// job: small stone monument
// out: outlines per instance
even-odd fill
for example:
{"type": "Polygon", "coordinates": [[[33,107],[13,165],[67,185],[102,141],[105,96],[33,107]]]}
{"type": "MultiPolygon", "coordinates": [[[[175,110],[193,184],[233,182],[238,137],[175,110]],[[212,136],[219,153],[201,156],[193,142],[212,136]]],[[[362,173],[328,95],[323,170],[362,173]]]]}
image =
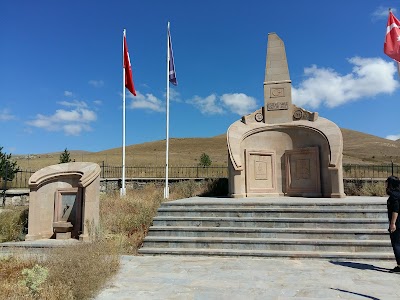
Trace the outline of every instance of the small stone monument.
{"type": "Polygon", "coordinates": [[[26,240],[33,240],[50,238],[63,239],[73,238],[85,241],[90,239],[89,230],[96,230],[99,224],[99,202],[100,180],[100,166],[94,163],[82,162],[72,162],[48,166],[36,172],[30,177],[29,182],[30,191],[28,229],[26,240]]]}
{"type": "Polygon", "coordinates": [[[244,116],[229,127],[227,134],[229,174],[229,193],[231,197],[260,197],[286,195],[291,196],[314,197],[345,197],[343,186],[342,161],[343,141],[341,132],[338,126],[325,118],[319,117],[318,113],[308,111],[292,104],[291,93],[291,84],[285,50],[283,41],[274,33],[270,33],[268,37],[267,56],[264,89],[264,106],[251,114],[244,116]]]}

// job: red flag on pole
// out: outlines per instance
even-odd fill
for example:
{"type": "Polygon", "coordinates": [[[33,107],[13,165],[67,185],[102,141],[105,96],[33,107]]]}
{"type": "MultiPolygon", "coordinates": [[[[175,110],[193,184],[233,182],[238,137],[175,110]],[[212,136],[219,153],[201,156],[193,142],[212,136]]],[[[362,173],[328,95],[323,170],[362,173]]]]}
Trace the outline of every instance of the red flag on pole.
{"type": "Polygon", "coordinates": [[[397,61],[398,62],[400,62],[400,21],[395,17],[391,11],[390,10],[387,25],[386,35],[385,39],[384,48],[384,53],[391,58],[397,61]]]}
{"type": "Polygon", "coordinates": [[[136,92],[134,86],[132,72],[130,60],[127,43],[126,40],[126,36],[124,36],[124,59],[125,79],[125,87],[135,96],[136,96],[136,92]]]}

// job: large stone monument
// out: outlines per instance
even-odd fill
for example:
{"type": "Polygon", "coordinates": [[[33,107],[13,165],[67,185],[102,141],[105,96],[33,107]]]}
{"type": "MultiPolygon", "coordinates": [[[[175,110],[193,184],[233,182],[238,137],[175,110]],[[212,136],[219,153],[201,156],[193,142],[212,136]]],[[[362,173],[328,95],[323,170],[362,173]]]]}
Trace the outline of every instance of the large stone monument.
{"type": "Polygon", "coordinates": [[[47,238],[66,239],[73,238],[85,241],[91,239],[90,232],[96,230],[99,224],[99,202],[100,180],[100,168],[98,164],[85,162],[72,162],[70,163],[59,164],[46,167],[34,173],[29,180],[30,193],[28,227],[28,233],[25,240],[34,240],[47,238]]]}
{"type": "Polygon", "coordinates": [[[227,134],[227,140],[229,155],[229,195],[236,198],[261,196],[260,197],[284,195],[291,196],[314,197],[345,197],[343,186],[342,161],[343,140],[341,132],[338,126],[332,122],[319,116],[317,112],[310,112],[292,104],[291,93],[291,86],[284,44],[282,40],[274,33],[270,33],[268,37],[267,56],[264,89],[264,106],[251,114],[244,116],[229,127],[227,134]]]}

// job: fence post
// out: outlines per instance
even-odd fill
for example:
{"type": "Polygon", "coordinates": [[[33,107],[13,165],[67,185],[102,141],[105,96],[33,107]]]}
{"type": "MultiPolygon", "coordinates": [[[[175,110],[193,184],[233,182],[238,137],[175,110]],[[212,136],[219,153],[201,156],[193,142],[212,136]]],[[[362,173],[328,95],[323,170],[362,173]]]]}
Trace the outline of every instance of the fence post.
{"type": "Polygon", "coordinates": [[[5,175],[3,179],[4,181],[3,189],[3,193],[2,206],[5,207],[6,196],[5,195],[7,187],[8,175],[8,161],[5,161],[5,175]]]}
{"type": "Polygon", "coordinates": [[[102,178],[105,178],[105,172],[104,174],[105,170],[105,164],[103,159],[102,164],[102,178]]]}
{"type": "Polygon", "coordinates": [[[394,167],[393,160],[391,160],[391,173],[392,177],[394,173],[394,167]]]}

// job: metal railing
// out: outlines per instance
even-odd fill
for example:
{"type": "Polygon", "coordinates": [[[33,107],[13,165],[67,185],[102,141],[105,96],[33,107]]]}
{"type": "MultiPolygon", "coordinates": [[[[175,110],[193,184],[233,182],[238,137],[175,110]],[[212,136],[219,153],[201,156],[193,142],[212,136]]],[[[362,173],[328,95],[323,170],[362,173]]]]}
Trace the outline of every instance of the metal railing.
{"type": "MultiPolygon", "coordinates": [[[[395,164],[377,165],[344,164],[343,167],[343,175],[344,179],[363,179],[380,180],[385,179],[391,175],[400,176],[400,166],[395,164]]],[[[208,167],[194,166],[169,166],[169,178],[174,179],[221,178],[228,178],[228,168],[225,166],[212,166],[208,167]]],[[[132,166],[126,168],[126,178],[141,179],[160,179],[165,178],[165,166],[132,166]]],[[[0,189],[21,188],[28,188],[29,177],[36,171],[30,170],[19,170],[15,175],[12,181],[5,181],[0,178],[0,189]]],[[[102,163],[101,165],[101,178],[106,179],[116,179],[121,178],[122,170],[122,166],[109,166],[102,163]]]]}
{"type": "MultiPolygon", "coordinates": [[[[227,167],[223,166],[212,166],[208,167],[194,166],[169,166],[169,178],[228,178],[228,171],[227,167]]],[[[134,166],[130,167],[125,167],[126,174],[126,178],[165,178],[165,167],[161,166],[134,166]]],[[[100,176],[103,178],[120,178],[122,173],[122,166],[108,166],[102,165],[101,167],[102,171],[100,176]]]]}
{"type": "Polygon", "coordinates": [[[400,173],[400,166],[392,163],[391,164],[381,165],[370,165],[348,164],[343,164],[343,177],[347,179],[377,179],[375,180],[381,179],[385,179],[392,175],[399,177],[400,173]]]}

